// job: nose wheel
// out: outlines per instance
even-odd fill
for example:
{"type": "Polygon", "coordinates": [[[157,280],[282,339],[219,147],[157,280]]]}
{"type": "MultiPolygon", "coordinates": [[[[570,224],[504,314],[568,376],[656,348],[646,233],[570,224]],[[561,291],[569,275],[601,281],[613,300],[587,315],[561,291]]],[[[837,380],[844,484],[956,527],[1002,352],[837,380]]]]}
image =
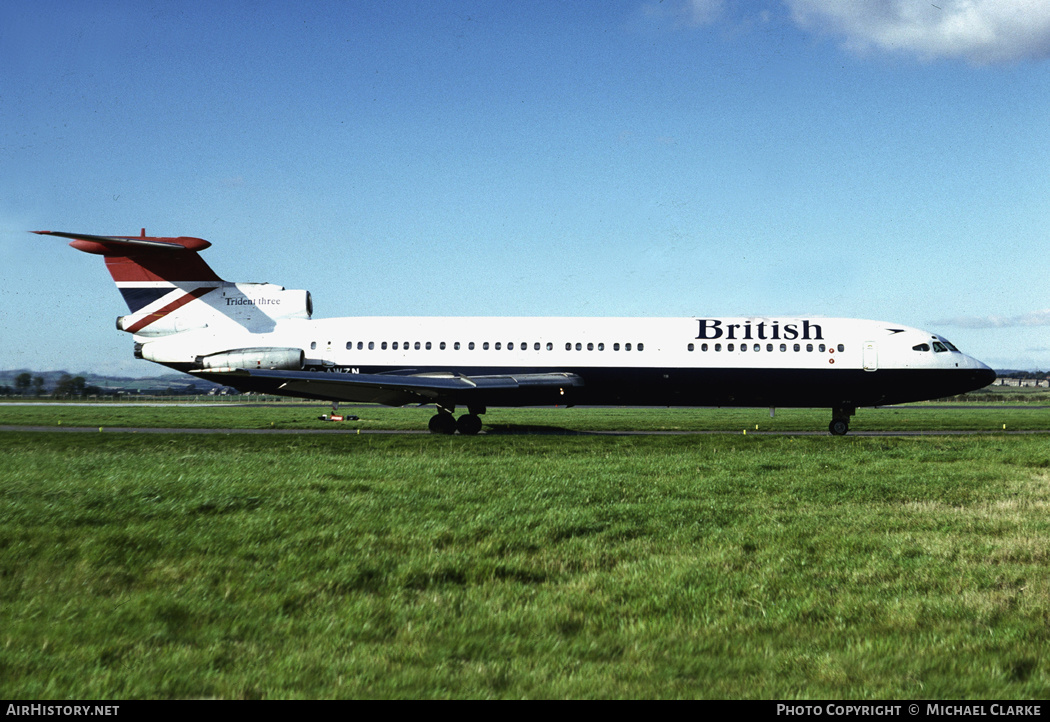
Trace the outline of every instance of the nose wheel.
{"type": "Polygon", "coordinates": [[[839,436],[846,435],[849,430],[849,421],[856,411],[856,407],[837,407],[833,409],[833,418],[829,425],[829,432],[833,435],[839,436]]]}

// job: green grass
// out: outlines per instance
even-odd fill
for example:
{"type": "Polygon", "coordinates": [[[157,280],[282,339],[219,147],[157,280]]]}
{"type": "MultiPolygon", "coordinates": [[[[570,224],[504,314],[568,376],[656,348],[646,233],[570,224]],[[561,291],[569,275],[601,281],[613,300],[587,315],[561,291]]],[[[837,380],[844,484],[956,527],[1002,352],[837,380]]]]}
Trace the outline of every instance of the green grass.
{"type": "MultiPolygon", "coordinates": [[[[217,406],[194,407],[178,406],[146,407],[124,406],[62,406],[44,403],[30,406],[0,406],[0,425],[25,425],[103,427],[288,429],[397,430],[424,430],[435,408],[402,408],[341,406],[339,411],[359,415],[361,420],[349,422],[322,422],[317,417],[331,412],[331,405],[304,406],[281,403],[259,407],[217,406]]],[[[777,409],[773,419],[767,409],[613,408],[494,408],[482,417],[486,433],[637,430],[642,431],[716,431],[738,433],[745,431],[805,431],[826,432],[831,416],[830,409],[777,409]]],[[[1034,405],[979,405],[954,403],[937,405],[923,404],[874,409],[860,408],[850,424],[853,431],[920,431],[943,430],[994,431],[1009,430],[1050,430],[1050,409],[1034,405]]]]}
{"type": "Polygon", "coordinates": [[[1050,574],[1050,448],[1045,435],[899,438],[497,435],[479,437],[21,434],[0,432],[0,695],[8,698],[395,697],[1043,698],[1050,692],[1050,574]]]}

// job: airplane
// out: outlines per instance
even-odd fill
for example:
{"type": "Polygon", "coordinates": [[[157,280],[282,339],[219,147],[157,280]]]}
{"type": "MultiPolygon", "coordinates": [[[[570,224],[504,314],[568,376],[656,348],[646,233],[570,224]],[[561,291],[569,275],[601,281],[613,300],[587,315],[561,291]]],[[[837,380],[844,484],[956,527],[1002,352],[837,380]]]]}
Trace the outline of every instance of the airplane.
{"type": "Polygon", "coordinates": [[[845,435],[857,408],[934,399],[982,388],[997,378],[992,368],[961,352],[940,334],[882,321],[817,317],[572,318],[562,317],[358,317],[314,319],[311,293],[268,283],[240,283],[223,281],[198,254],[212,244],[195,237],[147,237],[143,228],[139,236],[105,236],[46,231],[32,233],[72,239],[70,247],[102,257],[130,312],[116,320],[117,329],[133,335],[135,356],[242,391],[339,402],[437,406],[428,428],[432,433],[474,435],[482,430],[481,416],[490,407],[597,405],[620,406],[770,407],[822,407],[831,408],[830,434],[845,435]],[[456,407],[465,407],[468,413],[453,417],[456,407]]]}

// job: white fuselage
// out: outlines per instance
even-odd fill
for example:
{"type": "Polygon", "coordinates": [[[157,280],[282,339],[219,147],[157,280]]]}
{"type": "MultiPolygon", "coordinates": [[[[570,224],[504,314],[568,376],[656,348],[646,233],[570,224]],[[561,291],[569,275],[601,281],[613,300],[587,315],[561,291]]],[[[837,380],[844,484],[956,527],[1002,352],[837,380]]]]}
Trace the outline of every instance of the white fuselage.
{"type": "MultiPolygon", "coordinates": [[[[994,380],[994,373],[981,362],[958,351],[942,337],[918,329],[877,321],[835,318],[717,318],[355,317],[312,320],[296,319],[277,320],[270,332],[252,333],[240,328],[217,333],[211,327],[154,339],[143,338],[143,357],[188,371],[202,356],[242,348],[302,348],[307,371],[359,374],[483,376],[497,374],[571,373],[583,379],[582,388],[574,392],[574,403],[607,404],[742,405],[851,407],[936,398],[978,388],[994,380]]],[[[491,400],[491,405],[541,403],[544,399],[522,395],[491,400]]],[[[355,400],[355,393],[333,392],[331,399],[355,400]]],[[[284,387],[276,384],[251,387],[280,393],[284,387]]]]}
{"type": "Polygon", "coordinates": [[[942,337],[918,329],[877,321],[836,318],[653,318],[485,317],[349,317],[327,319],[278,321],[271,332],[251,333],[237,326],[217,330],[203,329],[156,338],[135,338],[146,346],[145,358],[163,363],[186,363],[201,355],[247,346],[299,347],[304,350],[308,366],[397,369],[431,367],[540,368],[594,367],[739,368],[761,369],[782,368],[841,370],[848,369],[988,369],[982,362],[954,350],[935,351],[932,342],[946,343],[942,337]]]}

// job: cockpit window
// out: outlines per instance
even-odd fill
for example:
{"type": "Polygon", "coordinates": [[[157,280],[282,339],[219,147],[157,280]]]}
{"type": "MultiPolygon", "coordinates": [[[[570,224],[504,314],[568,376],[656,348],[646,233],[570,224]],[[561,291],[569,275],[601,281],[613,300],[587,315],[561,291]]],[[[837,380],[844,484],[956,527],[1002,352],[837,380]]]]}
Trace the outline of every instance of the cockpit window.
{"type": "Polygon", "coordinates": [[[941,339],[944,344],[952,351],[954,352],[961,353],[953,344],[946,339],[941,339]]]}
{"type": "Polygon", "coordinates": [[[930,352],[930,347],[927,343],[922,343],[912,347],[914,351],[926,352],[930,352]]]}
{"type": "Polygon", "coordinates": [[[932,344],[934,351],[938,353],[944,352],[948,352],[948,348],[942,343],[938,341],[934,341],[932,344]]]}

